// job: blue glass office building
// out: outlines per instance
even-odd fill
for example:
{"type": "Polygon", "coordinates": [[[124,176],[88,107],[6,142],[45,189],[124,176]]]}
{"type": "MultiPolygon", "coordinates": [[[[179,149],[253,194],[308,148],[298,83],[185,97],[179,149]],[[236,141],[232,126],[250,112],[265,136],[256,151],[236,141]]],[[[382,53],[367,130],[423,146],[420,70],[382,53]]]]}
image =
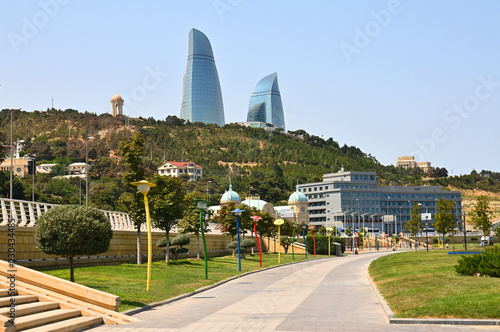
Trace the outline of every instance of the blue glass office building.
{"type": "Polygon", "coordinates": [[[278,74],[274,73],[265,77],[259,81],[254,90],[250,99],[249,108],[247,118],[247,122],[257,122],[270,123],[276,127],[285,128],[284,114],[281,97],[278,84],[277,75],[278,74]]]}
{"type": "Polygon", "coordinates": [[[180,117],[191,122],[213,123],[221,126],[225,125],[222,95],[217,71],[212,50],[211,45],[207,37],[200,30],[192,29],[189,34],[189,44],[187,65],[184,80],[182,104],[180,117]]]}

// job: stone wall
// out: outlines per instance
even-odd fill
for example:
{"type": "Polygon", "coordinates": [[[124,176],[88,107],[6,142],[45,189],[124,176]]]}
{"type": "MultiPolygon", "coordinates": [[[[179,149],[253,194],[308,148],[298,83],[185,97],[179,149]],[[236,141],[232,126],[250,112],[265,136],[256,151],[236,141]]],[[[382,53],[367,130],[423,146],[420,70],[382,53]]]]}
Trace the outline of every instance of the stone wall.
{"type": "MultiPolygon", "coordinates": [[[[19,265],[35,267],[42,267],[45,265],[58,266],[62,266],[66,264],[66,259],[61,259],[60,256],[53,255],[49,255],[37,250],[34,236],[35,230],[33,227],[16,227],[15,232],[15,237],[16,243],[15,248],[16,260],[19,265]]],[[[137,233],[134,231],[113,231],[113,236],[108,251],[97,256],[76,258],[74,262],[78,265],[91,265],[98,264],[99,260],[108,261],[112,263],[127,262],[131,262],[136,261],[137,241],[137,233]]],[[[208,254],[210,256],[224,254],[228,252],[227,246],[231,239],[230,237],[218,234],[210,234],[205,234],[208,254]]],[[[8,260],[7,242],[8,236],[7,231],[7,227],[0,226],[0,260],[8,260]]],[[[153,246],[153,254],[156,259],[161,259],[164,255],[163,248],[156,247],[156,243],[160,238],[165,237],[165,233],[156,232],[152,232],[153,246]]],[[[189,250],[187,257],[196,255],[197,240],[195,235],[191,235],[191,243],[185,247],[189,250]]],[[[146,232],[141,232],[141,246],[144,262],[146,258],[148,241],[146,232]]],[[[200,248],[203,254],[203,247],[201,235],[200,236],[200,248]]],[[[176,233],[170,233],[171,239],[177,235],[176,233]]]]}

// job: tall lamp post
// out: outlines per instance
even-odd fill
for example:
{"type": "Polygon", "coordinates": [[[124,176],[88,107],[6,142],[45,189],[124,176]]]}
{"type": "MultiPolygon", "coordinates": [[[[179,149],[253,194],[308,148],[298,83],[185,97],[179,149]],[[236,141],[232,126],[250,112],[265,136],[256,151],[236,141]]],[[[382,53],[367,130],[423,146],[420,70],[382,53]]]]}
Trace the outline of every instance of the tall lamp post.
{"type": "Polygon", "coordinates": [[[280,254],[281,250],[280,237],[280,227],[285,221],[282,219],[278,219],[274,221],[274,224],[278,226],[278,266],[280,263],[280,254]]]}
{"type": "Polygon", "coordinates": [[[255,234],[258,247],[259,253],[260,267],[262,267],[262,259],[260,242],[257,233],[256,226],[258,221],[263,219],[259,216],[252,216],[250,217],[254,222],[254,232],[255,234]]]}
{"type": "Polygon", "coordinates": [[[93,139],[95,137],[90,136],[86,136],[85,146],[86,152],[85,172],[86,182],[86,205],[88,208],[88,141],[89,139],[93,139]]]}
{"type": "Polygon", "coordinates": [[[294,260],[294,244],[295,234],[295,230],[298,225],[298,223],[293,223],[293,227],[292,242],[292,260],[294,260]]]}
{"type": "Polygon", "coordinates": [[[301,226],[303,233],[303,238],[305,249],[305,257],[307,260],[307,244],[305,234],[307,227],[307,225],[305,224],[301,224],[301,226]]]}
{"type": "Polygon", "coordinates": [[[327,227],[326,229],[328,233],[328,254],[330,257],[330,246],[331,248],[330,241],[331,233],[333,229],[332,227],[327,227]]]}
{"type": "Polygon", "coordinates": [[[200,210],[200,222],[199,220],[201,235],[202,233],[202,238],[204,251],[204,255],[205,275],[205,279],[208,279],[207,255],[206,243],[205,239],[204,230],[203,219],[202,221],[204,211],[207,207],[208,206],[208,202],[204,200],[198,199],[197,201],[196,199],[197,205],[197,206],[200,210]]]}
{"type": "Polygon", "coordinates": [[[420,203],[418,203],[418,205],[424,207],[425,211],[426,211],[425,214],[426,219],[425,217],[425,219],[426,223],[425,221],[426,233],[426,242],[427,252],[429,251],[429,247],[428,230],[428,221],[427,223],[428,218],[426,217],[428,217],[427,212],[427,208],[420,203]]]}
{"type": "Polygon", "coordinates": [[[210,194],[209,187],[209,183],[213,182],[209,180],[208,182],[207,180],[207,186],[206,190],[207,194],[207,203],[210,204],[210,194]]]}
{"type": "Polygon", "coordinates": [[[241,214],[246,210],[242,210],[238,208],[238,209],[231,211],[231,212],[235,214],[237,218],[237,231],[238,249],[238,263],[239,271],[241,271],[241,258],[240,239],[240,234],[239,225],[239,221],[241,214]]]}
{"type": "Polygon", "coordinates": [[[148,245],[148,257],[147,280],[147,292],[151,291],[150,290],[151,273],[152,255],[152,244],[151,225],[149,207],[147,196],[147,194],[152,187],[156,187],[156,184],[150,183],[144,180],[139,181],[131,183],[132,185],[136,186],[138,191],[144,195],[145,208],[147,223],[148,245]]]}
{"type": "Polygon", "coordinates": [[[313,241],[313,246],[314,258],[316,255],[316,245],[314,235],[314,228],[315,228],[314,226],[310,226],[309,229],[310,231],[311,229],[311,233],[313,241]]]}

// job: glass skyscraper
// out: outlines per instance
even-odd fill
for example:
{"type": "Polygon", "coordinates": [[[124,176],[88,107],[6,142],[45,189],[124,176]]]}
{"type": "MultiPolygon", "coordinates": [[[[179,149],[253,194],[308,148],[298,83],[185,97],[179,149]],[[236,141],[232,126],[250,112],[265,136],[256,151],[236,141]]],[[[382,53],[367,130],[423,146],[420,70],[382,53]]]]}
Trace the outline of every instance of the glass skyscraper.
{"type": "Polygon", "coordinates": [[[278,74],[274,73],[265,77],[259,81],[254,90],[250,99],[249,108],[247,118],[247,122],[258,122],[269,123],[277,127],[285,128],[284,114],[281,97],[278,84],[277,75],[278,74]]]}
{"type": "Polygon", "coordinates": [[[225,124],[223,103],[220,85],[211,45],[207,37],[200,30],[192,29],[189,34],[189,41],[188,58],[185,76],[184,75],[183,96],[180,117],[191,122],[213,123],[222,126],[225,124]]]}

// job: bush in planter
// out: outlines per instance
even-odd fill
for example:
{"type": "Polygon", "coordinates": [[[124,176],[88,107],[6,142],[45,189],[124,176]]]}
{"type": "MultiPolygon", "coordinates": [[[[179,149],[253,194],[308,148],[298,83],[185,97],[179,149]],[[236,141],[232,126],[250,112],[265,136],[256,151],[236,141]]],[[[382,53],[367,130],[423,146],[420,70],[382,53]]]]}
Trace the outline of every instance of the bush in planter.
{"type": "MultiPolygon", "coordinates": [[[[190,242],[190,236],[187,234],[180,234],[172,239],[170,242],[170,246],[169,251],[173,260],[178,260],[178,255],[183,253],[187,253],[188,249],[187,248],[183,248],[183,246],[189,244],[190,242]],[[178,247],[173,247],[176,246],[178,247]]],[[[157,241],[157,246],[165,248],[163,251],[166,251],[166,238],[161,238],[161,239],[157,241]]]]}

